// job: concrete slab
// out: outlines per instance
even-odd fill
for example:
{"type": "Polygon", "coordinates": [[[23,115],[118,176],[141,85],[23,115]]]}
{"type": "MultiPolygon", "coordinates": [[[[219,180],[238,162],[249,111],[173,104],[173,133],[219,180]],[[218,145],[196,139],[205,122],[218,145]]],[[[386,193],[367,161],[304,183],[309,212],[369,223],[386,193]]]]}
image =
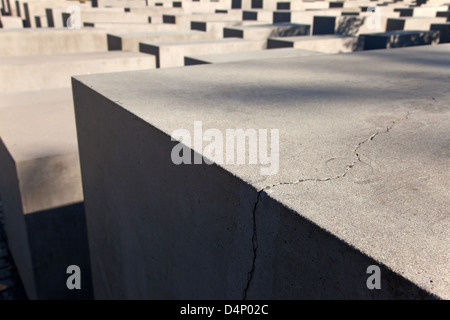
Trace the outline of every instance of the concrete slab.
{"type": "Polygon", "coordinates": [[[158,68],[174,67],[183,66],[184,64],[184,57],[188,55],[204,53],[230,53],[244,51],[260,50],[266,47],[265,41],[253,40],[246,40],[227,38],[229,39],[211,39],[189,40],[185,40],[170,42],[140,43],[140,52],[147,53],[156,56],[156,63],[158,68]]]}
{"type": "Polygon", "coordinates": [[[0,56],[16,56],[36,55],[51,54],[76,53],[107,51],[106,31],[101,30],[97,30],[90,28],[84,28],[79,30],[57,29],[49,28],[51,29],[42,29],[4,30],[0,30],[0,43],[8,43],[8,45],[0,46],[0,56]]]}
{"type": "Polygon", "coordinates": [[[115,51],[113,52],[87,53],[77,54],[43,55],[12,57],[0,57],[0,81],[2,85],[0,88],[0,93],[7,93],[69,87],[71,83],[71,76],[76,75],[85,74],[115,72],[133,70],[151,69],[156,67],[155,57],[140,53],[115,51]]]}
{"type": "Polygon", "coordinates": [[[403,8],[397,8],[393,10],[399,12],[401,17],[436,17],[436,13],[439,11],[444,11],[448,10],[448,6],[435,6],[431,7],[425,7],[403,8]]]}
{"type": "Polygon", "coordinates": [[[167,41],[186,40],[209,39],[214,38],[213,34],[208,33],[194,30],[189,30],[187,31],[172,31],[164,32],[142,33],[113,34],[108,34],[108,50],[119,50],[139,52],[139,42],[160,42],[167,41]]]}
{"type": "Polygon", "coordinates": [[[351,52],[360,50],[360,42],[357,37],[353,36],[331,35],[314,35],[316,36],[302,37],[293,37],[271,38],[268,41],[268,49],[279,48],[294,48],[315,51],[331,54],[340,53],[351,52]]]}
{"type": "Polygon", "coordinates": [[[435,44],[439,43],[440,32],[436,30],[431,31],[394,31],[383,33],[379,33],[361,36],[362,41],[364,50],[383,49],[406,47],[410,46],[429,45],[435,44]]]}
{"type": "Polygon", "coordinates": [[[299,11],[309,9],[328,9],[330,4],[326,1],[317,1],[305,2],[301,0],[292,0],[290,1],[278,1],[277,4],[277,10],[286,10],[299,11]]]}
{"type": "Polygon", "coordinates": [[[70,90],[65,90],[46,91],[31,94],[26,102],[27,93],[0,96],[0,190],[5,218],[5,228],[9,246],[29,299],[92,299],[92,290],[85,218],[74,116],[70,90]],[[81,290],[69,290],[66,285],[67,275],[66,270],[69,265],[79,265],[82,277],[81,290]],[[52,99],[51,104],[45,104],[50,95],[52,99]]]}
{"type": "Polygon", "coordinates": [[[225,63],[243,61],[257,60],[264,59],[275,59],[273,58],[281,59],[291,57],[300,57],[312,55],[317,55],[322,53],[313,51],[289,48],[280,48],[282,49],[262,50],[258,51],[238,52],[231,54],[227,53],[223,54],[195,55],[185,57],[185,65],[211,64],[214,63],[225,63]]]}
{"type": "Polygon", "coordinates": [[[23,27],[23,23],[21,18],[20,17],[0,16],[0,28],[5,29],[22,29],[23,27]]]}
{"type": "MultiPolygon", "coordinates": [[[[450,298],[449,233],[450,173],[448,169],[449,87],[447,67],[450,63],[450,45],[441,45],[286,59],[270,59],[184,68],[79,77],[73,85],[95,296],[100,299],[141,299],[156,298],[179,299],[289,299],[312,298],[402,299],[450,298]],[[226,129],[279,129],[279,171],[274,175],[262,176],[260,170],[264,165],[213,164],[175,165],[171,160],[172,148],[178,144],[170,139],[175,130],[183,128],[192,133],[194,121],[202,121],[203,130],[214,128],[225,133],[226,129]],[[367,268],[372,265],[380,266],[381,289],[369,289],[367,268]]],[[[199,144],[191,149],[201,152],[199,144]]]]}
{"type": "Polygon", "coordinates": [[[274,21],[273,15],[273,11],[269,10],[244,10],[243,12],[242,19],[245,20],[264,21],[268,21],[271,23],[275,22],[274,21]]]}
{"type": "Polygon", "coordinates": [[[307,35],[311,35],[310,25],[299,24],[283,23],[277,23],[279,24],[261,25],[247,26],[228,28],[223,28],[223,35],[225,38],[230,37],[234,37],[246,39],[251,40],[263,40],[272,37],[294,36],[307,35]]]}
{"type": "Polygon", "coordinates": [[[313,25],[314,16],[320,15],[323,16],[341,16],[341,10],[333,9],[335,10],[322,10],[300,11],[273,11],[273,23],[287,22],[303,24],[313,25]]]}
{"type": "Polygon", "coordinates": [[[224,34],[224,28],[231,27],[240,26],[244,22],[240,21],[230,21],[223,20],[219,21],[191,21],[191,30],[196,30],[205,32],[210,34],[215,38],[219,39],[223,38],[224,34]]]}
{"type": "Polygon", "coordinates": [[[439,43],[446,43],[450,42],[450,23],[445,23],[441,24],[432,24],[430,28],[430,30],[435,30],[439,31],[439,43]]]}
{"type": "Polygon", "coordinates": [[[163,23],[159,24],[137,23],[84,23],[84,27],[91,27],[103,30],[109,33],[131,33],[154,32],[175,31],[179,31],[182,29],[176,25],[172,24],[167,24],[163,23]]]}
{"type": "Polygon", "coordinates": [[[445,23],[447,19],[443,17],[436,17],[432,18],[422,17],[410,17],[408,18],[389,18],[387,21],[386,31],[398,31],[403,30],[407,31],[420,30],[430,30],[431,24],[441,23],[445,23]]]}

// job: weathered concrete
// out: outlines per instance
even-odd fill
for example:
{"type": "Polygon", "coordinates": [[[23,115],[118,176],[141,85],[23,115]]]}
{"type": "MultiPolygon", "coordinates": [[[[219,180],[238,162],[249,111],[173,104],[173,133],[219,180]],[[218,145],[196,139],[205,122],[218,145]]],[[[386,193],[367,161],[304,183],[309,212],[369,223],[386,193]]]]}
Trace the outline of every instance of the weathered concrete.
{"type": "Polygon", "coordinates": [[[296,36],[305,35],[311,35],[310,25],[299,24],[283,23],[279,23],[277,24],[248,26],[228,28],[223,28],[223,37],[234,37],[246,39],[251,40],[263,40],[272,37],[296,36]]]}
{"type": "Polygon", "coordinates": [[[22,19],[20,17],[0,16],[0,28],[5,29],[22,29],[23,27],[22,19]]]}
{"type": "Polygon", "coordinates": [[[196,30],[205,32],[210,34],[214,36],[213,37],[218,39],[223,38],[224,32],[224,28],[229,27],[233,27],[242,25],[243,22],[239,21],[228,21],[221,20],[217,21],[191,21],[191,30],[196,30]]]}
{"type": "Polygon", "coordinates": [[[51,29],[42,29],[4,30],[0,30],[0,43],[9,44],[0,46],[0,56],[18,56],[67,53],[77,53],[90,52],[107,51],[107,45],[106,32],[102,30],[98,30],[91,28],[84,28],[79,30],[57,29],[49,28],[51,29]]]}
{"type": "Polygon", "coordinates": [[[108,34],[108,50],[117,50],[132,51],[139,52],[139,42],[158,42],[165,41],[188,40],[206,39],[210,39],[214,37],[212,34],[193,30],[187,31],[172,31],[164,32],[142,33],[111,34],[108,34]]]}
{"type": "Polygon", "coordinates": [[[101,52],[99,53],[91,53],[29,56],[13,57],[0,57],[0,81],[2,85],[0,88],[0,93],[9,93],[23,91],[41,90],[45,89],[70,87],[71,80],[71,76],[85,74],[115,72],[134,70],[150,69],[156,67],[155,57],[135,52],[101,52]]]}
{"type": "Polygon", "coordinates": [[[5,226],[9,246],[29,299],[92,299],[92,292],[87,238],[75,126],[70,89],[31,93],[26,103],[27,92],[16,95],[0,95],[0,102],[0,190],[5,217],[5,226]],[[69,265],[78,265],[81,269],[82,281],[81,290],[69,290],[66,286],[67,275],[66,270],[69,265]],[[51,95],[52,103],[46,104],[51,95]]]}
{"type": "Polygon", "coordinates": [[[315,51],[332,54],[339,53],[351,52],[360,50],[360,42],[357,37],[353,36],[331,35],[315,35],[317,36],[303,37],[293,37],[271,38],[268,41],[268,49],[277,48],[294,48],[315,51]]]}
{"type": "Polygon", "coordinates": [[[431,297],[450,298],[449,233],[450,184],[448,132],[450,118],[448,66],[450,62],[450,45],[433,46],[283,59],[271,59],[173,69],[78,77],[73,82],[74,96],[94,285],[96,298],[241,299],[360,298],[369,299],[418,299],[431,297]],[[202,121],[204,130],[215,128],[224,133],[226,129],[279,129],[280,170],[272,176],[260,176],[261,165],[175,165],[171,160],[171,150],[177,143],[169,138],[175,129],[185,128],[192,133],[194,121],[202,121]],[[370,275],[365,272],[371,264],[381,267],[381,289],[368,290],[366,283],[370,275]]]}
{"type": "Polygon", "coordinates": [[[432,18],[422,17],[410,17],[408,18],[389,18],[387,21],[386,31],[398,31],[403,30],[407,31],[422,30],[427,31],[425,30],[430,30],[430,25],[438,23],[445,23],[447,19],[443,17],[436,17],[432,18]]]}
{"type": "Polygon", "coordinates": [[[227,38],[229,39],[211,39],[189,40],[183,40],[171,42],[140,43],[140,51],[146,53],[156,56],[156,63],[158,68],[175,67],[184,65],[184,56],[189,55],[203,53],[230,53],[244,51],[260,50],[266,47],[265,41],[251,40],[246,40],[227,38]]]}
{"type": "Polygon", "coordinates": [[[450,42],[450,23],[445,23],[441,24],[432,24],[430,28],[430,30],[438,30],[439,32],[439,43],[446,43],[450,42]]]}
{"type": "Polygon", "coordinates": [[[137,23],[84,23],[84,27],[92,27],[104,30],[109,33],[132,33],[155,32],[178,31],[183,30],[176,25],[172,24],[165,24],[163,23],[159,24],[137,23]]]}
{"type": "Polygon", "coordinates": [[[238,52],[231,54],[228,53],[222,54],[195,55],[185,57],[185,65],[211,64],[212,63],[223,63],[243,61],[266,59],[271,59],[276,58],[281,59],[291,57],[300,57],[312,55],[317,55],[322,53],[313,51],[289,48],[282,48],[280,49],[264,50],[256,51],[238,52]]]}
{"type": "Polygon", "coordinates": [[[363,45],[364,50],[396,48],[414,46],[435,44],[439,43],[440,32],[436,30],[431,31],[393,31],[389,32],[372,34],[362,35],[361,37],[363,45]]]}

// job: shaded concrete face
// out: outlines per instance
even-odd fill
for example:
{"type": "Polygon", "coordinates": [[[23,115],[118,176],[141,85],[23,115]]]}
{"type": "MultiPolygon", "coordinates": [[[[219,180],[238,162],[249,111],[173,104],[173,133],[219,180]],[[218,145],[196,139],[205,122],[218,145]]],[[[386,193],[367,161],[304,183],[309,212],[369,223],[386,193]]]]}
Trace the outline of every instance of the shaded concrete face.
{"type": "Polygon", "coordinates": [[[268,39],[268,49],[279,48],[294,48],[313,51],[330,54],[351,52],[360,50],[361,46],[361,41],[356,37],[351,36],[329,35],[318,35],[320,36],[304,37],[295,37],[273,38],[268,39]]]}
{"type": "Polygon", "coordinates": [[[398,31],[382,33],[371,34],[361,35],[364,50],[396,48],[415,46],[436,44],[439,43],[440,36],[440,32],[436,30],[430,31],[398,31]]]}
{"type": "Polygon", "coordinates": [[[157,66],[159,68],[174,67],[184,66],[184,56],[199,53],[217,53],[226,52],[230,53],[244,51],[261,50],[266,46],[265,41],[259,40],[249,40],[227,39],[220,40],[210,39],[212,40],[206,39],[205,40],[185,41],[153,43],[140,43],[140,52],[147,53],[156,56],[157,66]]]}
{"type": "Polygon", "coordinates": [[[246,266],[251,263],[251,235],[246,231],[252,227],[250,212],[254,204],[246,199],[256,199],[256,191],[249,186],[234,179],[217,167],[199,166],[174,166],[170,160],[171,141],[169,137],[124,110],[112,109],[108,101],[94,92],[88,90],[81,84],[74,82],[74,97],[77,108],[77,122],[84,128],[79,130],[79,140],[91,139],[94,143],[81,145],[80,157],[85,165],[83,169],[87,198],[86,205],[88,211],[97,213],[87,218],[90,242],[95,298],[106,299],[241,299],[247,279],[246,266]],[[131,162],[141,168],[137,171],[131,169],[122,182],[128,186],[124,189],[109,183],[106,178],[114,172],[122,172],[122,168],[130,168],[131,162]],[[91,125],[98,120],[90,103],[95,103],[99,109],[109,114],[109,119],[94,132],[91,125]],[[115,143],[126,144],[128,148],[118,149],[115,143]],[[128,132],[134,137],[131,145],[128,140],[129,135],[124,132],[128,132]],[[106,148],[98,148],[107,141],[106,148]],[[136,185],[140,191],[136,199],[136,185]],[[117,127],[117,119],[122,120],[117,127]],[[179,181],[174,177],[183,177],[179,181]],[[92,162],[86,163],[89,158],[92,162]],[[95,184],[98,188],[92,189],[95,184]]]}
{"type": "Polygon", "coordinates": [[[22,93],[18,95],[2,95],[0,113],[0,134],[1,138],[0,157],[0,192],[4,209],[5,225],[9,246],[29,298],[34,299],[91,299],[92,293],[89,259],[80,172],[72,102],[69,90],[52,90],[42,92],[22,93]],[[66,272],[68,265],[77,265],[81,268],[82,290],[69,290],[65,284],[69,275],[66,272]]]}
{"type": "Polygon", "coordinates": [[[78,77],[73,84],[95,291],[97,297],[201,297],[197,287],[208,291],[210,297],[287,298],[301,298],[309,291],[313,297],[392,298],[428,298],[433,294],[445,299],[449,293],[448,236],[445,232],[448,218],[448,177],[445,159],[448,149],[445,138],[449,116],[447,91],[436,85],[448,86],[448,45],[437,46],[278,60],[274,59],[102,76],[78,77]],[[202,120],[204,128],[280,128],[280,172],[271,176],[260,176],[259,166],[243,165],[174,165],[170,159],[171,142],[169,135],[177,128],[190,128],[195,120],[202,120]],[[364,287],[369,276],[365,272],[370,264],[380,265],[382,272],[382,290],[373,292],[364,287]],[[184,284],[161,287],[148,268],[162,270],[168,280],[184,284]],[[103,265],[113,266],[107,273],[100,273],[103,265]],[[202,283],[191,286],[191,279],[201,279],[202,283]],[[176,250],[165,251],[168,241],[176,250]],[[407,137],[419,143],[414,149],[407,137]],[[197,245],[185,249],[185,243],[197,245]],[[133,261],[125,266],[120,261],[133,261]]]}

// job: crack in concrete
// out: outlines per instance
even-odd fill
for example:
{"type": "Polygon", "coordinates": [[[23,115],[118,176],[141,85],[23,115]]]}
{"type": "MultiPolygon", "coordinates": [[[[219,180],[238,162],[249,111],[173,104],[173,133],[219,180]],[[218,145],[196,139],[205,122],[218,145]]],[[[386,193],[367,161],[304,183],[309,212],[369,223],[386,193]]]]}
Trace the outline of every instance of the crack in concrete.
{"type": "Polygon", "coordinates": [[[293,185],[298,184],[304,182],[312,181],[319,182],[335,180],[340,179],[346,176],[349,171],[359,162],[362,162],[360,155],[358,152],[361,146],[375,139],[378,135],[383,134],[389,133],[399,122],[407,120],[412,113],[408,111],[406,115],[399,119],[392,121],[391,125],[387,126],[384,131],[377,131],[369,137],[358,143],[358,144],[353,151],[353,153],[356,158],[356,160],[351,163],[347,166],[342,174],[334,176],[322,178],[310,178],[300,179],[295,181],[289,182],[280,182],[270,185],[268,185],[258,190],[257,198],[254,205],[253,212],[253,229],[252,240],[253,256],[252,265],[250,270],[247,274],[247,282],[243,292],[243,300],[247,300],[247,293],[250,287],[254,275],[257,256],[258,245],[257,238],[256,211],[260,201],[261,193],[269,189],[282,185],[293,185]]]}
{"type": "Polygon", "coordinates": [[[267,190],[277,186],[284,185],[292,185],[304,182],[313,181],[318,182],[329,181],[333,180],[340,179],[346,176],[347,174],[357,163],[362,161],[358,152],[361,146],[372,140],[379,135],[389,133],[395,126],[397,124],[402,121],[407,120],[411,114],[411,112],[407,112],[405,116],[399,119],[392,121],[391,125],[390,125],[383,131],[377,131],[369,137],[358,143],[353,152],[356,158],[356,160],[349,164],[345,169],[343,173],[335,176],[320,178],[310,178],[300,179],[295,181],[289,182],[280,182],[270,185],[264,187],[259,191],[267,190]]]}
{"type": "Polygon", "coordinates": [[[257,198],[254,205],[253,212],[253,229],[252,240],[253,256],[252,265],[250,270],[247,275],[247,283],[245,288],[243,292],[243,300],[246,300],[248,290],[252,281],[255,269],[256,260],[257,256],[257,251],[258,247],[257,236],[256,214],[257,207],[259,203],[261,194],[264,190],[262,188],[259,192],[258,190],[257,198]]]}

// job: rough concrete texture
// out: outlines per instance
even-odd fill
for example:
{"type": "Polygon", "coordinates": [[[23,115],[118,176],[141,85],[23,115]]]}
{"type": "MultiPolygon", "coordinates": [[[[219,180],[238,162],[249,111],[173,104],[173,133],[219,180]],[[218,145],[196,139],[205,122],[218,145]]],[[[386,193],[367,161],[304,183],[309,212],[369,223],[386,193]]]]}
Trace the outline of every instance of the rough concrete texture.
{"type": "Polygon", "coordinates": [[[440,33],[437,29],[432,31],[394,31],[382,33],[377,33],[371,34],[361,35],[359,44],[365,49],[363,50],[384,49],[406,47],[411,46],[428,45],[435,44],[439,43],[440,37],[440,33]]]}
{"type": "Polygon", "coordinates": [[[106,31],[89,28],[85,28],[78,30],[73,30],[49,28],[47,29],[0,30],[0,43],[9,44],[0,46],[0,56],[16,56],[35,55],[50,54],[73,53],[92,52],[107,51],[106,31]]]}
{"type": "Polygon", "coordinates": [[[223,37],[234,37],[252,40],[262,40],[267,39],[270,37],[280,37],[293,36],[310,35],[310,25],[306,25],[286,23],[276,23],[278,24],[266,25],[259,25],[239,27],[229,28],[223,28],[223,37]]]}
{"type": "Polygon", "coordinates": [[[448,67],[450,63],[450,45],[442,45],[297,58],[270,59],[184,68],[77,77],[73,82],[74,98],[95,294],[96,298],[254,299],[344,298],[450,298],[449,230],[450,184],[448,132],[450,121],[448,67]],[[200,165],[175,165],[171,160],[171,152],[176,143],[169,138],[175,129],[185,128],[192,133],[194,121],[202,121],[204,129],[279,129],[279,172],[268,177],[260,174],[261,165],[204,164],[200,165]],[[381,267],[381,290],[369,290],[366,284],[370,264],[381,267]]]}
{"type": "Polygon", "coordinates": [[[290,37],[272,38],[268,39],[268,49],[279,48],[286,48],[284,47],[315,51],[329,54],[353,52],[359,50],[360,43],[357,37],[352,36],[332,35],[316,35],[318,36],[304,37],[303,36],[297,37],[290,37]]]}
{"type": "Polygon", "coordinates": [[[276,58],[281,59],[291,57],[298,57],[321,54],[321,53],[313,51],[289,48],[280,48],[282,49],[265,50],[257,51],[239,52],[231,55],[227,53],[223,54],[195,55],[185,57],[185,65],[209,64],[210,63],[223,63],[243,61],[276,58]]]}
{"type": "Polygon", "coordinates": [[[8,93],[24,91],[41,90],[53,88],[59,88],[70,87],[70,79],[72,75],[83,74],[114,72],[133,70],[151,69],[156,67],[155,57],[137,52],[96,52],[94,53],[60,54],[8,57],[0,57],[0,80],[3,84],[0,89],[0,93],[8,93]]]}
{"type": "Polygon", "coordinates": [[[111,34],[108,34],[108,50],[117,50],[132,51],[139,52],[139,42],[156,42],[167,41],[186,40],[209,39],[213,38],[212,34],[199,31],[191,30],[186,31],[170,31],[162,32],[140,33],[111,34]]]}
{"type": "Polygon", "coordinates": [[[85,220],[76,134],[70,90],[64,89],[31,93],[27,104],[24,98],[28,93],[21,93],[19,99],[15,99],[14,95],[1,95],[0,122],[0,189],[5,218],[5,228],[8,238],[8,244],[29,298],[34,299],[92,299],[92,292],[85,220]],[[68,290],[66,286],[66,268],[73,264],[78,265],[83,275],[81,290],[68,290]],[[53,96],[53,101],[49,105],[49,95],[53,96]]]}
{"type": "Polygon", "coordinates": [[[1,28],[6,29],[19,29],[23,28],[23,24],[21,19],[22,18],[18,17],[0,16],[0,24],[1,28]]]}
{"type": "Polygon", "coordinates": [[[265,41],[257,40],[245,40],[229,38],[227,39],[210,39],[188,40],[184,40],[168,42],[140,43],[140,52],[147,53],[156,56],[156,63],[158,68],[174,67],[183,66],[184,64],[184,56],[201,53],[221,53],[226,52],[230,53],[244,51],[260,50],[266,47],[265,41]]]}

